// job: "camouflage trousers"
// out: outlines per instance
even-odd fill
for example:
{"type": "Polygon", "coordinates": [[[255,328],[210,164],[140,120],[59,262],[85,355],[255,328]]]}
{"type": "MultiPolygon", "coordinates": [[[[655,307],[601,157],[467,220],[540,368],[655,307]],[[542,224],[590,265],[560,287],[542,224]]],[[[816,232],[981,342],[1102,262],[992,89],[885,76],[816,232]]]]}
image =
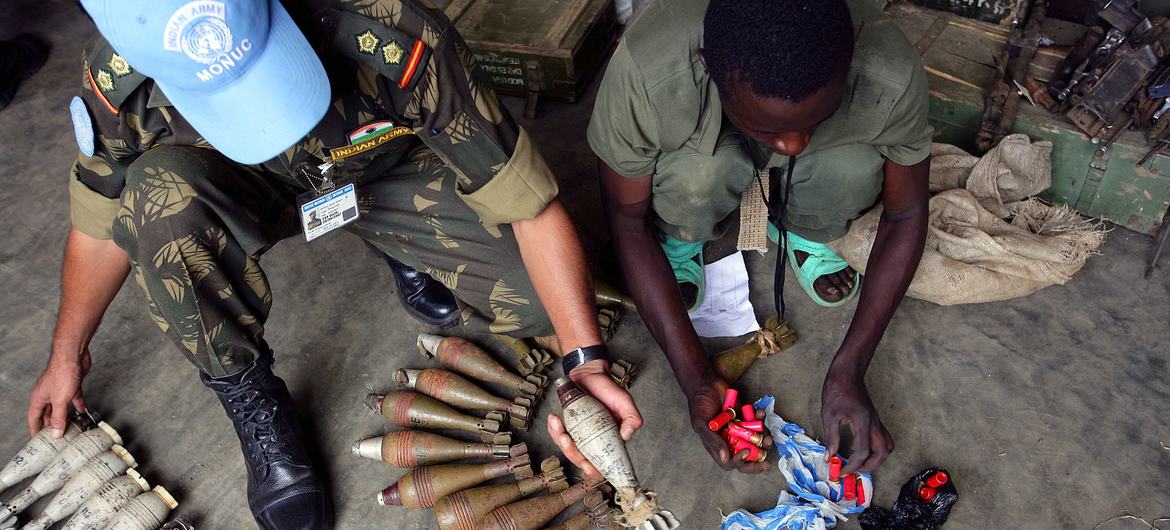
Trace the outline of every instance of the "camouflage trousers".
{"type": "MultiPolygon", "coordinates": [[[[279,240],[301,234],[296,205],[297,189],[280,177],[232,162],[215,151],[194,147],[159,146],[146,151],[130,167],[114,229],[114,241],[129,254],[135,280],[147,295],[151,317],[191,362],[214,378],[243,371],[266,347],[263,328],[274,300],[259,257],[279,240]]],[[[451,289],[460,301],[464,326],[517,336],[551,335],[551,324],[529,280],[510,225],[485,227],[476,215],[455,193],[456,175],[426,147],[413,148],[400,162],[377,178],[362,178],[358,185],[359,219],[344,229],[412,268],[424,271],[451,289]]]]}

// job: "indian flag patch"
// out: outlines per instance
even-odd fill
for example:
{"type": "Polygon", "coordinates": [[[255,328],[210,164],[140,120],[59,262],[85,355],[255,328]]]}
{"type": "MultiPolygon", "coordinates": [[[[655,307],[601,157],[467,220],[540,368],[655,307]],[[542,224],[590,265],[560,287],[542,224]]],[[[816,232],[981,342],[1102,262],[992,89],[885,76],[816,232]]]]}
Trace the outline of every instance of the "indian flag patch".
{"type": "Polygon", "coordinates": [[[391,121],[379,121],[367,124],[349,133],[348,136],[349,144],[354,145],[375,137],[385,131],[395,127],[391,121]]]}

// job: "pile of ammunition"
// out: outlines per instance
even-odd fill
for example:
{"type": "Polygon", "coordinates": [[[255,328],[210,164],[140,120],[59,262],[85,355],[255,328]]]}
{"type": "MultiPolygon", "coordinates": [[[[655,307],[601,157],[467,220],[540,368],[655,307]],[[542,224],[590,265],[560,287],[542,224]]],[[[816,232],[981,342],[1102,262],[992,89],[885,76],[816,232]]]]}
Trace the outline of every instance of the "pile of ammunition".
{"type": "Polygon", "coordinates": [[[841,500],[847,503],[851,502],[858,506],[865,506],[866,498],[865,488],[862,480],[855,474],[846,475],[842,485],[841,473],[843,461],[839,456],[832,456],[829,461],[829,482],[832,487],[840,487],[842,492],[841,500]]]}
{"type": "Polygon", "coordinates": [[[28,486],[0,505],[0,529],[16,528],[18,515],[38,500],[56,492],[41,514],[20,527],[25,530],[45,530],[59,521],[69,518],[62,528],[71,530],[90,529],[155,530],[161,527],[178,504],[162,485],[152,488],[136,470],[137,462],[123,446],[123,438],[108,423],[91,421],[89,417],[75,416],[61,438],[52,438],[47,428],[34,435],[0,472],[0,491],[10,488],[31,477],[36,476],[28,486]]]}
{"type": "Polygon", "coordinates": [[[765,429],[763,420],[758,418],[757,412],[751,403],[738,406],[738,390],[729,387],[725,392],[725,397],[721,413],[708,422],[708,428],[713,432],[722,432],[735,455],[747,450],[747,461],[764,462],[767,457],[767,451],[762,448],[771,444],[771,437],[764,433],[765,429]]]}
{"type": "Polygon", "coordinates": [[[579,530],[594,525],[608,527],[610,510],[597,484],[581,483],[570,486],[556,456],[541,462],[539,475],[533,471],[526,443],[512,444],[512,434],[503,424],[526,431],[531,425],[533,407],[543,394],[548,379],[531,369],[524,378],[510,371],[481,349],[463,338],[420,334],[418,344],[423,355],[437,360],[444,368],[398,369],[393,378],[404,390],[366,396],[366,406],[379,413],[392,424],[407,429],[357,441],[351,451],[356,455],[411,470],[378,494],[378,503],[384,505],[431,509],[440,529],[541,529],[572,504],[583,503],[587,509],[564,523],[561,528],[579,530]],[[468,442],[418,429],[464,432],[477,436],[478,442],[468,442]],[[471,379],[505,390],[512,398],[504,399],[478,386],[471,379]],[[511,476],[507,482],[483,486],[485,482],[511,476]],[[544,489],[550,493],[525,499],[544,489]],[[456,463],[469,460],[488,461],[484,463],[456,463]]]}

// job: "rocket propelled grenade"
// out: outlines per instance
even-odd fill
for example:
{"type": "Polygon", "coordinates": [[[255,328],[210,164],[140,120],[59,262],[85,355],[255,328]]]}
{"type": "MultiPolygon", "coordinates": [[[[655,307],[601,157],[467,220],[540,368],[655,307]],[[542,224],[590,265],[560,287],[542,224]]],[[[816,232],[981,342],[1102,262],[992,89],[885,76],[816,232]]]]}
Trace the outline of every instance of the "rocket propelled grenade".
{"type": "Polygon", "coordinates": [[[43,429],[30,439],[0,472],[0,492],[12,487],[24,480],[41,472],[47,467],[54,457],[67,447],[69,441],[83,431],[72,422],[68,422],[66,430],[61,438],[53,438],[49,433],[49,428],[43,429]]]}
{"type": "Polygon", "coordinates": [[[364,439],[355,443],[351,451],[354,455],[375,460],[380,460],[400,468],[413,468],[418,466],[439,464],[464,459],[505,459],[527,454],[527,446],[522,443],[512,446],[500,444],[466,442],[427,432],[414,430],[390,432],[383,436],[364,439]]]}
{"type": "Polygon", "coordinates": [[[511,401],[495,396],[456,374],[443,369],[427,369],[423,370],[404,369],[396,371],[393,377],[399,385],[416,391],[452,406],[467,410],[480,411],[505,411],[509,417],[512,426],[526,431],[531,423],[532,413],[531,409],[532,401],[525,397],[518,397],[511,401]]]}
{"type": "Polygon", "coordinates": [[[114,445],[111,450],[96,456],[79,469],[75,475],[66,482],[52,499],[41,514],[24,526],[22,530],[46,530],[55,523],[69,516],[82,506],[88,497],[109,481],[129,470],[137,465],[133,457],[120,446],[114,445]]]}
{"type": "Polygon", "coordinates": [[[541,398],[548,381],[546,377],[535,374],[522,378],[500,364],[486,352],[469,341],[458,337],[444,337],[428,334],[420,334],[418,340],[419,351],[426,357],[437,359],[443,366],[451,370],[483,382],[501,385],[535,402],[541,398]]]}
{"type": "Polygon", "coordinates": [[[482,441],[495,444],[510,444],[511,432],[500,432],[500,422],[504,420],[504,413],[496,412],[487,414],[487,418],[483,419],[459,412],[444,404],[424,395],[409,391],[396,391],[384,395],[368,394],[365,400],[366,406],[378,413],[397,426],[409,428],[446,429],[476,433],[482,441]]]}
{"type": "Polygon", "coordinates": [[[555,493],[565,490],[568,486],[560,461],[555,457],[550,457],[541,463],[542,475],[514,482],[498,485],[478,487],[457,492],[447,496],[438,501],[433,508],[437,524],[440,530],[475,530],[478,523],[496,508],[516,501],[542,489],[555,493]]]}
{"type": "Polygon", "coordinates": [[[451,494],[477,485],[489,480],[506,476],[511,474],[520,480],[533,477],[529,456],[525,454],[517,457],[485,464],[453,464],[419,467],[405,474],[395,483],[380,492],[378,499],[380,505],[404,506],[414,508],[432,508],[438,500],[451,494]]]}
{"type": "Polygon", "coordinates": [[[61,530],[103,530],[119,508],[126,504],[137,495],[150,491],[150,486],[134,469],[128,469],[125,475],[116,477],[100,487],[94,492],[65,524],[61,530]]]}
{"type": "Polygon", "coordinates": [[[617,423],[608,410],[598,401],[567,378],[560,378],[555,384],[566,430],[581,452],[616,490],[616,499],[622,513],[615,518],[619,524],[644,530],[677,528],[679,524],[671,513],[658,507],[654,493],[643,489],[636,478],[625,444],[620,435],[617,423]]]}

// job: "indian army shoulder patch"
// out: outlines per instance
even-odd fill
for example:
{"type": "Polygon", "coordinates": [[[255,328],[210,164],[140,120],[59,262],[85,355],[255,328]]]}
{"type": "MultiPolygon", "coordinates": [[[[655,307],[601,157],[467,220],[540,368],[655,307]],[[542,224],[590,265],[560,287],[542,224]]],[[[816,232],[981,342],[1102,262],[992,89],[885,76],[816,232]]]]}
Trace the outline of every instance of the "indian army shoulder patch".
{"type": "Polygon", "coordinates": [[[389,65],[393,64],[394,65],[400,64],[404,54],[404,48],[395,40],[391,40],[390,42],[381,48],[384,63],[389,65]]]}
{"type": "Polygon", "coordinates": [[[371,55],[375,55],[380,41],[379,37],[370,30],[367,29],[364,33],[356,35],[357,48],[360,53],[371,55]]]}
{"type": "Polygon", "coordinates": [[[121,56],[114,52],[108,62],[108,66],[110,70],[116,77],[121,78],[131,74],[133,71],[128,62],[121,56]]]}
{"type": "Polygon", "coordinates": [[[116,86],[110,73],[104,69],[99,69],[96,81],[103,92],[112,92],[116,90],[116,86]]]}

